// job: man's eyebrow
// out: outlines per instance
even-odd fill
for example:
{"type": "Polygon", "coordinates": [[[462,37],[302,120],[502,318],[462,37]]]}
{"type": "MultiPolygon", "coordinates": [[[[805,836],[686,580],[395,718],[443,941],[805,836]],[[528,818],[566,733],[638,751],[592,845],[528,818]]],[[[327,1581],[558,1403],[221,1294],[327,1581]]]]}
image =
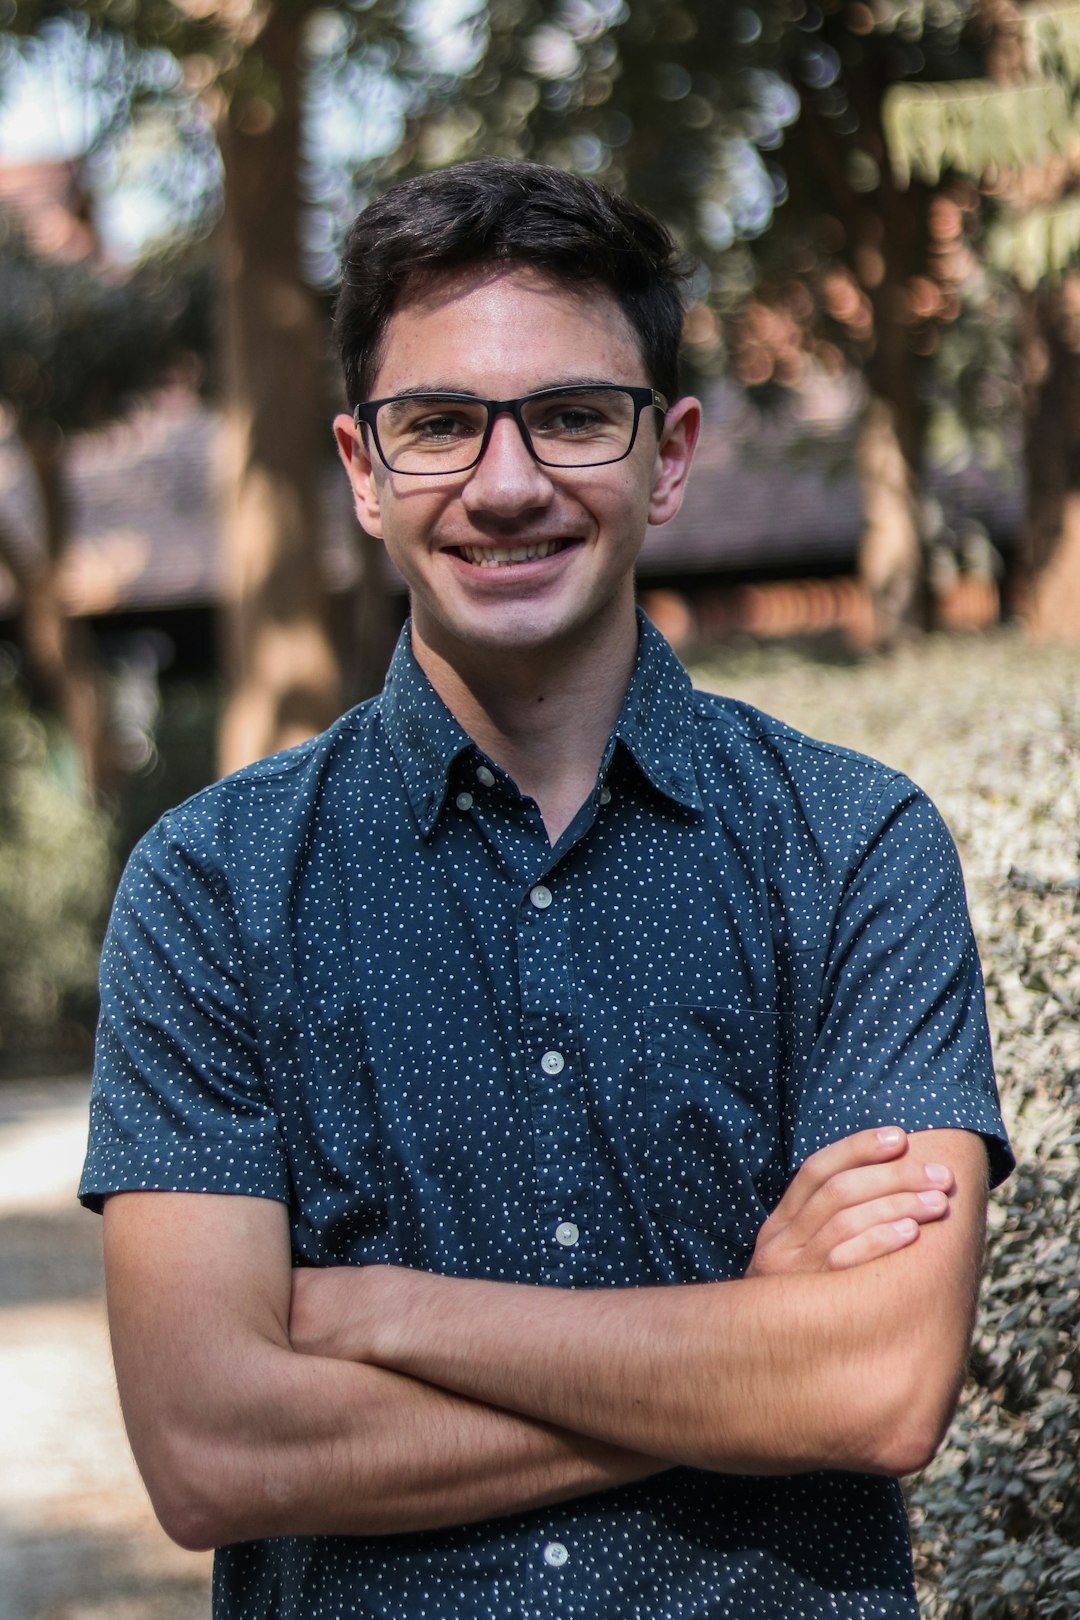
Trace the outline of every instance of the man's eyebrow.
{"type": "Polygon", "coordinates": [[[384,396],[393,399],[406,399],[416,397],[427,397],[433,395],[450,395],[474,398],[479,397],[470,390],[450,383],[430,383],[426,382],[400,389],[391,396],[384,396]]]}
{"type": "Polygon", "coordinates": [[[392,396],[387,396],[382,408],[391,418],[405,412],[410,401],[432,399],[436,401],[447,396],[465,403],[469,401],[478,401],[479,397],[465,390],[450,388],[443,386],[419,386],[403,390],[392,396]]]}
{"type": "Polygon", "coordinates": [[[544,384],[531,392],[546,392],[554,390],[600,387],[625,387],[632,386],[615,380],[609,377],[591,375],[564,377],[544,384]]]}
{"type": "MultiPolygon", "coordinates": [[[[533,393],[594,387],[626,387],[630,385],[618,382],[609,377],[590,375],[572,375],[541,383],[517,397],[528,397],[533,393]]],[[[442,381],[417,384],[400,389],[389,398],[398,399],[447,395],[473,399],[481,399],[494,396],[482,395],[453,383],[442,381]]]]}

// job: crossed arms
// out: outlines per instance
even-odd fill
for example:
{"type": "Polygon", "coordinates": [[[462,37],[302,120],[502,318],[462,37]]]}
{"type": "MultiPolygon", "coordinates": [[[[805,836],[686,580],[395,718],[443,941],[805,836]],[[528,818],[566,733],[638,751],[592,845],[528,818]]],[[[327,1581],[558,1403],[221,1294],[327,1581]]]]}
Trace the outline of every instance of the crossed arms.
{"type": "Polygon", "coordinates": [[[986,1160],[982,1139],[961,1130],[863,1132],[808,1159],[759,1235],[751,1266],[743,1280],[658,1288],[571,1291],[449,1278],[384,1266],[291,1271],[285,1206],[253,1198],[156,1192],[114,1194],[105,1207],[106,1278],[118,1385],[132,1447],[162,1525],[181,1544],[197,1548],[277,1534],[378,1534],[439,1527],[537,1507],[640,1479],[678,1462],[731,1472],[782,1473],[827,1467],[899,1474],[921,1467],[937,1447],[954,1410],[971,1329],[985,1216],[986,1160]],[[926,1169],[933,1162],[948,1167],[936,1183],[926,1169]]]}

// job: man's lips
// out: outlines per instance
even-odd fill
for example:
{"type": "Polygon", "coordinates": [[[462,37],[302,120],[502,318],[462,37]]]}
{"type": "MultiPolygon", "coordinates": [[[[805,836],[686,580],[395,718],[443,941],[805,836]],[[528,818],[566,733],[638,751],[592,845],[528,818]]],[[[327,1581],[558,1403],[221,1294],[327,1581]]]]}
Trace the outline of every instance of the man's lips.
{"type": "Polygon", "coordinates": [[[513,545],[508,544],[464,545],[448,548],[452,554],[472,565],[487,568],[497,568],[544,559],[579,542],[569,536],[549,539],[523,542],[513,545]]]}

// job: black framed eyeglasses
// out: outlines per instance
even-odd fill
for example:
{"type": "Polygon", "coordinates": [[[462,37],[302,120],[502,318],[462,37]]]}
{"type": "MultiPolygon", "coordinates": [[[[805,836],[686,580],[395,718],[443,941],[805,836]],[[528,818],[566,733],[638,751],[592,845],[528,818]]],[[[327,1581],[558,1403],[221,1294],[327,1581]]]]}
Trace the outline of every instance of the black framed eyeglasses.
{"type": "Polygon", "coordinates": [[[593,467],[621,461],[633,450],[642,411],[652,408],[664,418],[669,402],[654,388],[598,383],[545,389],[516,399],[492,400],[455,392],[403,394],[358,405],[353,412],[357,428],[369,428],[379,456],[389,471],[407,475],[448,475],[470,470],[484,457],[497,415],[513,415],[527,449],[539,464],[557,468],[593,467]]]}

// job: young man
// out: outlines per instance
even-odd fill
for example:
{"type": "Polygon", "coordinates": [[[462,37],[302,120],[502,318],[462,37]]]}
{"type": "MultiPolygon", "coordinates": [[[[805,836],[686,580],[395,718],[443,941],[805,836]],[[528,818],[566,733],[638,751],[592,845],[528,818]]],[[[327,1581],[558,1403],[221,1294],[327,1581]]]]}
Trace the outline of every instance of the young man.
{"type": "Polygon", "coordinates": [[[402,185],[360,215],[347,246],[338,323],[351,407],[334,425],[361,522],[387,544],[413,607],[382,694],[312,742],[217,784],[162,821],[133,856],[110,926],[85,1201],[104,1208],[109,1305],[120,1391],[132,1444],[163,1525],[185,1545],[216,1546],[215,1615],[480,1619],[484,1617],[909,1616],[916,1613],[898,1476],[928,1459],[949,1421],[961,1378],[976,1287],[987,1176],[1006,1171],[975,955],[954,851],[936,815],[910,783],[875,763],[804,738],[743,706],[698,693],[634,604],[633,565],[647,527],[677,512],[699,429],[698,402],[678,395],[679,284],[669,239],[655,222],[587,182],[529,164],[483,160],[402,185]]]}

